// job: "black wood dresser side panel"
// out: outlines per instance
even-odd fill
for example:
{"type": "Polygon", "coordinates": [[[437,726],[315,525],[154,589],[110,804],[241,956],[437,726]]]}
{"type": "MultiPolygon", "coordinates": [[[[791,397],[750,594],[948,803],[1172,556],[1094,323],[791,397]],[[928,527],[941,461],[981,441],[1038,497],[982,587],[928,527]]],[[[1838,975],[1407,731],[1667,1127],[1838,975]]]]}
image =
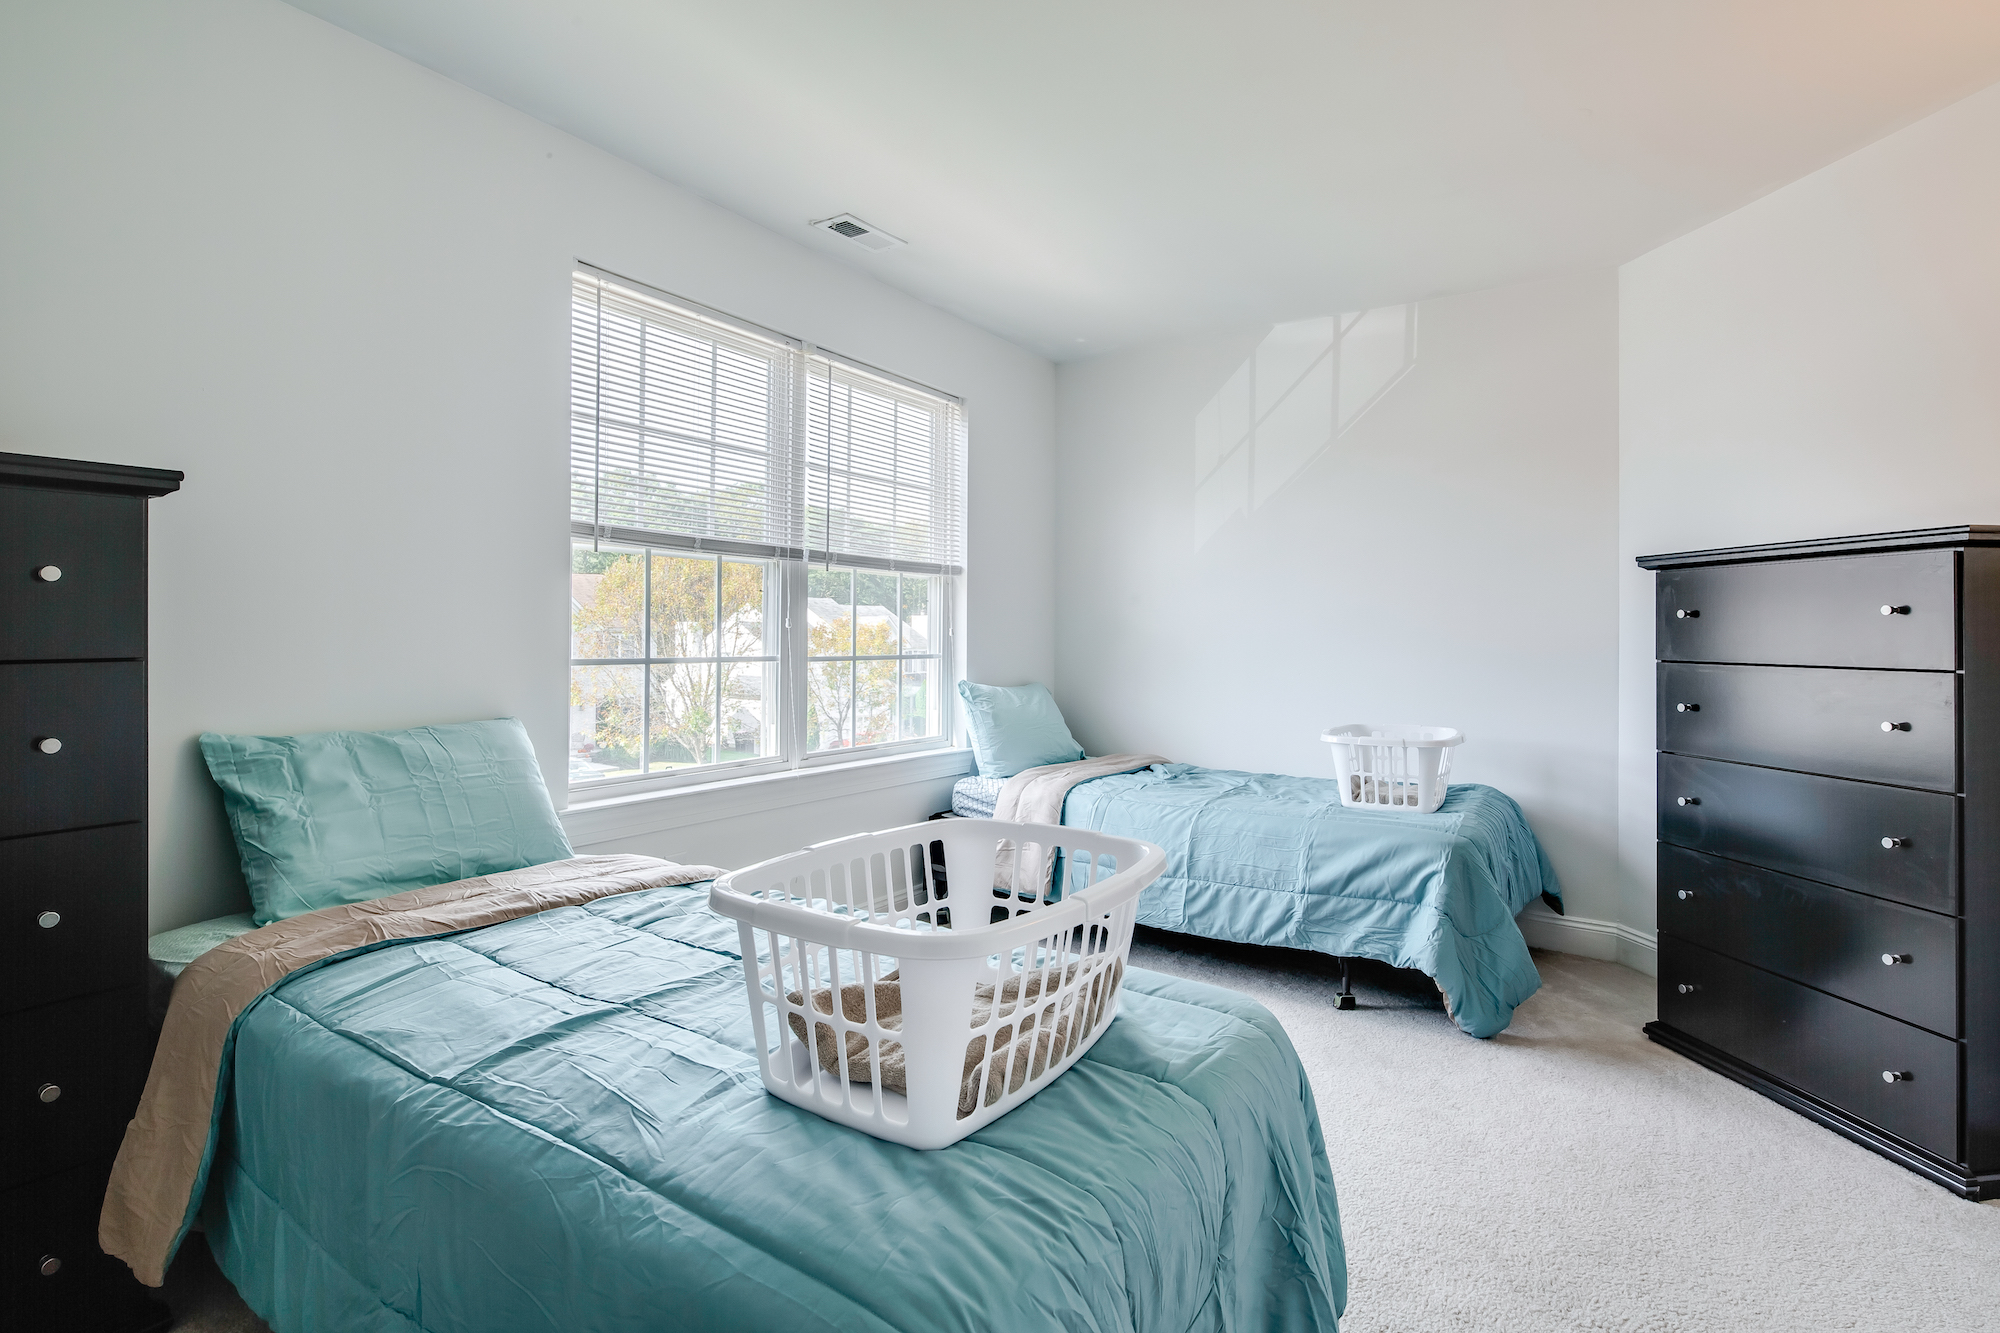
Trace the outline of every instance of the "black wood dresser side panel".
{"type": "Polygon", "coordinates": [[[1974,1174],[2000,1173],[2000,551],[1982,547],[1964,551],[1961,624],[1964,803],[1963,817],[1962,1028],[1965,1041],[1965,1140],[1969,1166],[1974,1174]]]}

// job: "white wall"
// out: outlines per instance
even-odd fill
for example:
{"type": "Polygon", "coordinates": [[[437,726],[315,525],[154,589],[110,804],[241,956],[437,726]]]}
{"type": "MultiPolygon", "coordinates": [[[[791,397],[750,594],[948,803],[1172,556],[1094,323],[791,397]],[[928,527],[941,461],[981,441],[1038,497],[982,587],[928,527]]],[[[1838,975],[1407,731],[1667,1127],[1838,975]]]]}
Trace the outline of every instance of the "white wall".
{"type": "Polygon", "coordinates": [[[2000,87],[1986,90],[1623,267],[1620,277],[1621,409],[1620,566],[1621,866],[1623,919],[1650,932],[1654,919],[1654,765],[1652,577],[1630,563],[1636,554],[1952,524],[2000,522],[2000,87]]]}
{"type": "MultiPolygon", "coordinates": [[[[1184,341],[1058,368],[1057,694],[1089,752],[1143,749],[1210,766],[1328,776],[1331,760],[1317,736],[1331,723],[1406,720],[1457,726],[1467,733],[1456,776],[1501,787],[1521,802],[1559,871],[1573,915],[1602,922],[1615,918],[1616,282],[1608,269],[1387,310],[1184,341]]],[[[1574,931],[1563,946],[1617,955],[1609,925],[1587,939],[1574,931]]]]}
{"type": "MultiPolygon", "coordinates": [[[[1040,359],[276,0],[187,1],[0,6],[0,450],[185,469],[185,491],[153,503],[151,703],[154,929],[233,909],[242,892],[218,802],[193,745],[199,731],[283,733],[518,715],[559,786],[565,742],[567,290],[572,259],[584,259],[965,396],[972,425],[968,669],[981,680],[1046,679],[1052,672],[1052,366],[1040,359]]],[[[781,818],[696,802],[646,819],[627,809],[589,835],[680,859],[744,860],[859,825],[892,823],[934,809],[949,780],[923,769],[862,799],[784,808],[781,818]]]]}

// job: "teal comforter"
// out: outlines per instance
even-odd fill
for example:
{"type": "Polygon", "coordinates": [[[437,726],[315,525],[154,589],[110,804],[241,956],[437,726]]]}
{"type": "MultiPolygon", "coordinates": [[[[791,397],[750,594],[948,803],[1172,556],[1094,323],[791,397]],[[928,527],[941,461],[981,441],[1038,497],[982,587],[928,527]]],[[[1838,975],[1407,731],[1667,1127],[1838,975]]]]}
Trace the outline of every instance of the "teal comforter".
{"type": "Polygon", "coordinates": [[[1334,780],[1238,772],[1170,764],[1082,783],[1068,794],[1062,823],[1142,839],[1165,849],[1168,868],[1138,902],[1140,923],[1216,939],[1314,950],[1344,957],[1366,957],[1421,971],[1436,980],[1453,1021],[1474,1037],[1489,1037],[1507,1028],[1515,1008],[1539,989],[1540,979],[1514,917],[1539,895],[1560,898],[1556,875],[1516,802],[1493,787],[1454,783],[1438,811],[1422,815],[1345,808],[1334,780]]]}
{"type": "Polygon", "coordinates": [[[837,1126],[766,1095],[754,1067],[735,925],[711,915],[700,887],[647,890],[446,937],[373,946],[281,981],[240,1016],[203,1220],[223,1271],[274,1329],[525,1333],[529,1330],[1252,1330],[1334,1329],[1347,1277],[1335,1197],[1312,1095],[1288,1038],[1266,1009],[1231,992],[1128,969],[1120,1017],[1082,1061],[1022,1108],[942,1152],[915,1152],[837,1126]]]}

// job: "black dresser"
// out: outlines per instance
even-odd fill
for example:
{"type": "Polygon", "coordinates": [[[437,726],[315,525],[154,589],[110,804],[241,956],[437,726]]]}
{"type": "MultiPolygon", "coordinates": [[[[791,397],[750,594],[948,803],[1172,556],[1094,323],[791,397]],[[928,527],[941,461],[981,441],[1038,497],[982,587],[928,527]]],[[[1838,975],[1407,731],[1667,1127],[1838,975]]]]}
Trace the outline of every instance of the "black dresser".
{"type": "Polygon", "coordinates": [[[1645,1030],[1655,1040],[1972,1199],[2000,1197],[2000,528],[1973,526],[1643,557],[1637,563],[1656,572],[1659,1018],[1645,1030]]]}
{"type": "Polygon", "coordinates": [[[182,473],[0,453],[0,950],[0,1027],[6,1080],[0,1120],[0,1320],[9,1329],[121,1333],[165,1327],[166,1311],[96,1239],[108,1171],[142,1087],[151,1045],[145,994],[147,902],[146,500],[178,489],[182,473]]]}

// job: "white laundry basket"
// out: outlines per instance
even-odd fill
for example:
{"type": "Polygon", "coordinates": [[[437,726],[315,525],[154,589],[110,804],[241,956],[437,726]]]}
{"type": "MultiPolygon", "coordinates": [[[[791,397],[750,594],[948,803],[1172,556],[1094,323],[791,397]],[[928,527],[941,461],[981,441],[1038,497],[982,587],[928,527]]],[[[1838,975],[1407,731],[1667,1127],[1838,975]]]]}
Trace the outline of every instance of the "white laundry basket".
{"type": "Polygon", "coordinates": [[[946,1147],[1019,1105],[1053,1081],[1095,1043],[1117,1011],[1139,892],[1159,877],[1165,854],[1147,843],[1083,829],[977,820],[939,820],[830,841],[721,876],[711,888],[711,908],[738,921],[759,1064],[766,1089],[797,1106],[886,1140],[924,1149],[946,1147]],[[890,1090],[899,1058],[904,1092],[890,1090]]]}
{"type": "Polygon", "coordinates": [[[1347,724],[1324,731],[1322,740],[1331,743],[1343,806],[1413,813],[1428,813],[1437,810],[1447,793],[1452,749],[1463,742],[1463,734],[1452,728],[1394,724],[1347,724]]]}

